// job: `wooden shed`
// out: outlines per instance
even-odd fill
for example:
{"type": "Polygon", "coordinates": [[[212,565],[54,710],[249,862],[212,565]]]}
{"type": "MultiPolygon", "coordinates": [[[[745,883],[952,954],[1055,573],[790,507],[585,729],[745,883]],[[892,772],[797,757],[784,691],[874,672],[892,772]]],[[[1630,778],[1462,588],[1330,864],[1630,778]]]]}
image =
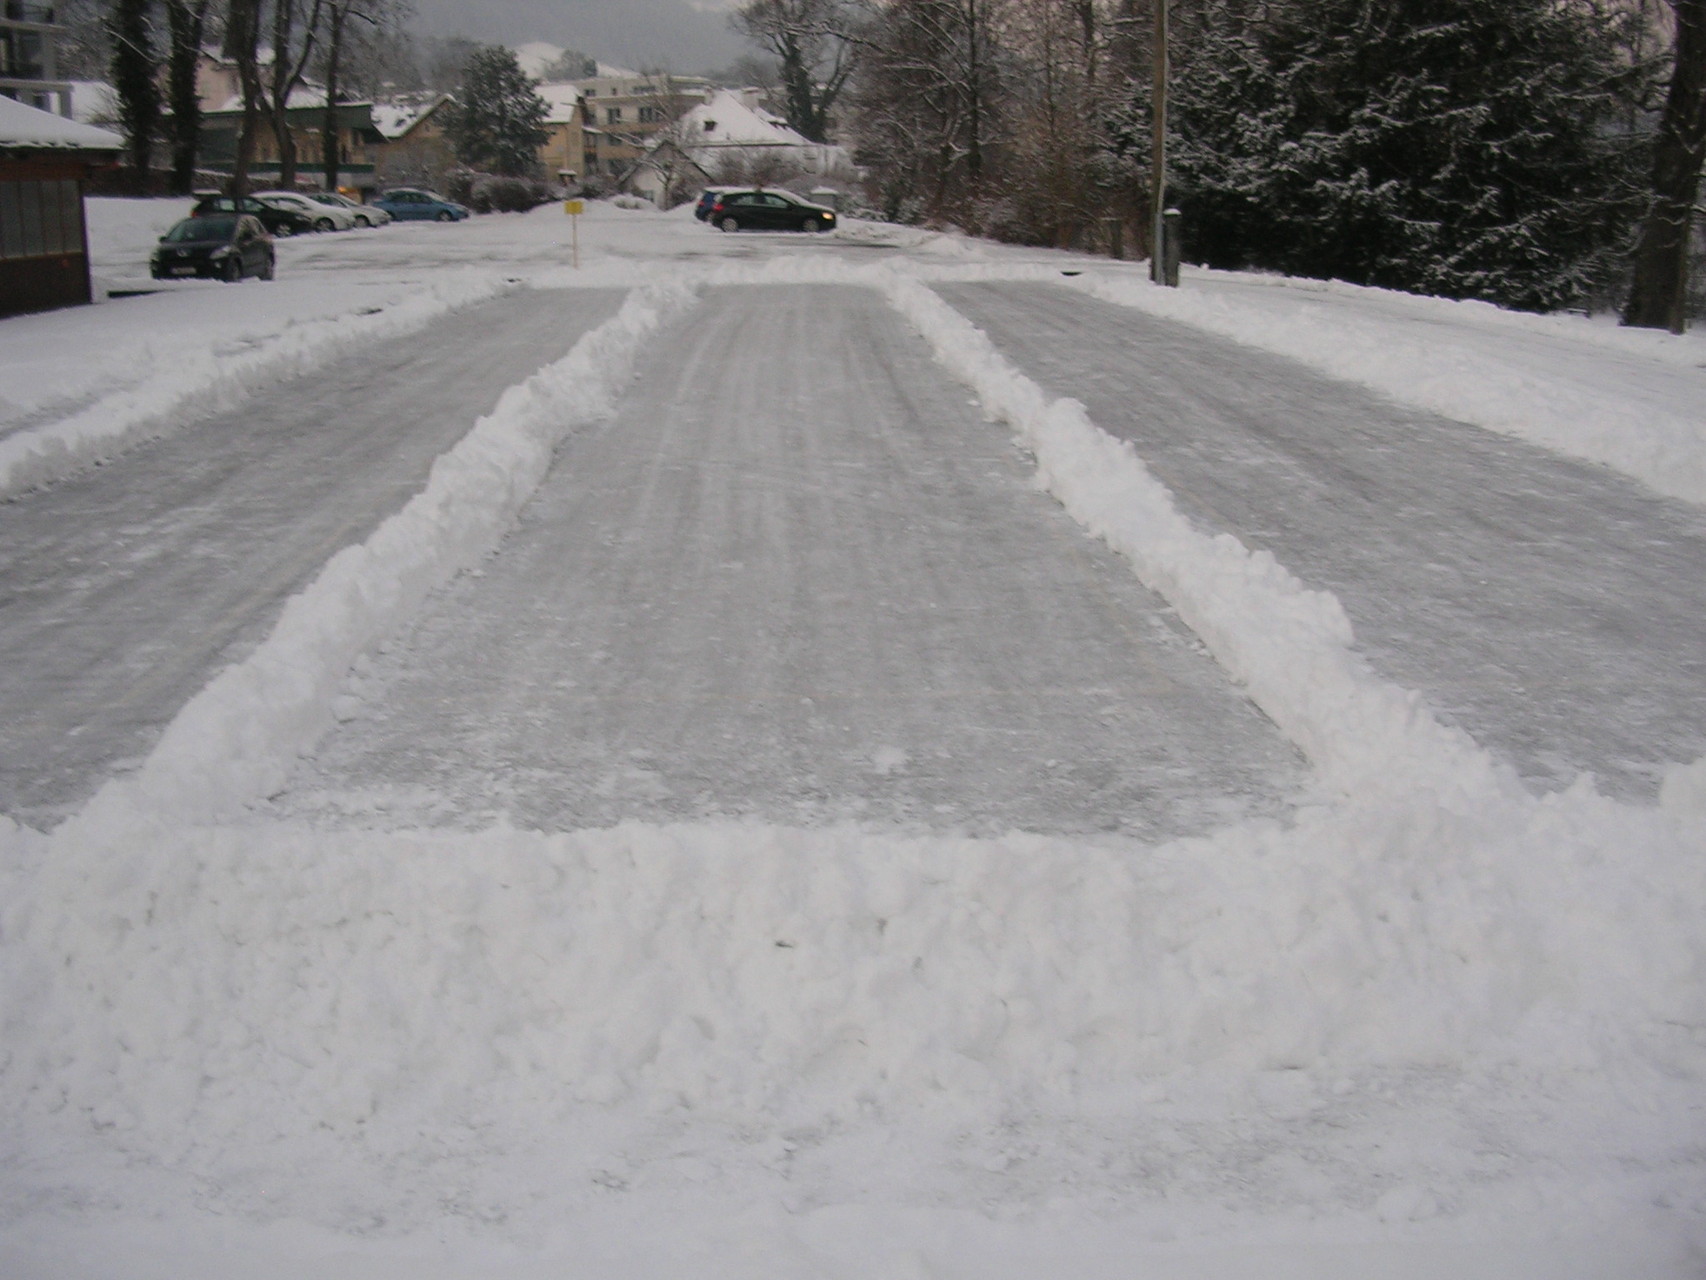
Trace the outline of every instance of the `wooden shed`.
{"type": "Polygon", "coordinates": [[[85,177],[91,166],[114,163],[124,144],[119,135],[0,96],[0,316],[90,302],[92,297],[83,198],[85,177]]]}

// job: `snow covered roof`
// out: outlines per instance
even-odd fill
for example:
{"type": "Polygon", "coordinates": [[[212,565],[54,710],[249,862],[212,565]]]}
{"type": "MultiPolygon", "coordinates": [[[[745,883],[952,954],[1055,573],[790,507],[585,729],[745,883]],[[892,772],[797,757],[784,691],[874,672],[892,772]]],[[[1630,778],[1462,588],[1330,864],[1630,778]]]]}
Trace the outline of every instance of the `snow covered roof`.
{"type": "MultiPolygon", "coordinates": [[[[287,109],[295,109],[319,107],[326,105],[326,92],[323,86],[313,85],[303,85],[291,91],[287,103],[287,109]]],[[[243,100],[240,94],[232,96],[214,110],[222,112],[242,111],[243,100]]]]}
{"type": "Polygon", "coordinates": [[[686,146],[774,146],[807,147],[816,145],[777,118],[747,103],[739,94],[726,90],[716,90],[707,101],[692,108],[683,116],[681,135],[686,146]]]}
{"type": "Polygon", "coordinates": [[[440,94],[428,100],[404,101],[372,104],[372,118],[376,129],[387,141],[402,137],[442,104],[453,99],[451,94],[440,94]]]}
{"type": "Polygon", "coordinates": [[[574,85],[567,83],[544,83],[536,86],[536,94],[547,103],[548,113],[544,120],[548,124],[566,124],[572,122],[575,109],[581,100],[581,93],[574,85]]]}
{"type": "Polygon", "coordinates": [[[85,124],[103,125],[115,122],[118,117],[116,92],[110,84],[104,81],[71,80],[72,117],[85,124]]]}
{"type": "Polygon", "coordinates": [[[124,149],[124,139],[120,134],[35,108],[0,95],[0,147],[114,151],[124,149]]]}

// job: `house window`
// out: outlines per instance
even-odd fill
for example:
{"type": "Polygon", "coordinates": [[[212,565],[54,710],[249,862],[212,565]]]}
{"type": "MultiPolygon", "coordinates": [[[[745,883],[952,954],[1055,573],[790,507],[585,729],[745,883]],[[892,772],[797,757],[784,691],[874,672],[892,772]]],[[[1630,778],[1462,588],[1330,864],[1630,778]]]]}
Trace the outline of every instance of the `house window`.
{"type": "Polygon", "coordinates": [[[622,109],[619,107],[606,108],[605,117],[606,124],[618,124],[622,122],[622,109]]]}
{"type": "Polygon", "coordinates": [[[716,128],[716,121],[707,119],[704,123],[704,132],[709,133],[714,132],[716,128]]]}
{"type": "Polygon", "coordinates": [[[659,108],[652,106],[641,106],[638,110],[638,118],[640,123],[657,123],[663,119],[663,114],[659,108]]]}

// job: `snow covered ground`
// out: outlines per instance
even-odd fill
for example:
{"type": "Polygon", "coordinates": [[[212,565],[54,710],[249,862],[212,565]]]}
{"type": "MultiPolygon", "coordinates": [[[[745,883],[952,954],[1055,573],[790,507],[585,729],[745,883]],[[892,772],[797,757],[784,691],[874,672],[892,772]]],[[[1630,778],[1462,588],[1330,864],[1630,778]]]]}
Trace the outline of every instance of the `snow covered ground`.
{"type": "MultiPolygon", "coordinates": [[[[969,283],[1074,289],[1294,359],[1402,403],[1611,467],[1686,503],[1706,501],[1706,342],[1335,286],[1189,271],[1178,293],[1148,290],[1138,267],[853,222],[829,237],[719,236],[689,217],[591,206],[576,271],[560,211],[281,242],[277,284],[198,284],[0,324],[0,484],[22,512],[107,460],[100,484],[137,486],[157,445],[232,407],[289,405],[301,377],[520,290],[624,290],[625,301],[471,422],[410,495],[377,488],[367,526],[149,738],[145,759],[111,761],[93,799],[49,831],[7,821],[0,848],[0,1274],[23,1277],[224,1276],[1316,1277],[1684,1278],[1706,1272],[1706,761],[1656,755],[1646,798],[1533,780],[1495,734],[1455,721],[1358,642],[1351,606],[1159,481],[1140,439],[1119,440],[946,302],[969,283]],[[1085,776],[1113,777],[1118,748],[1185,752],[1194,816],[1155,835],[1138,788],[1074,791],[997,753],[940,767],[966,731],[1023,730],[1085,776]],[[1121,675],[1120,633],[1139,664],[1164,651],[1181,681],[1278,729],[1259,769],[1227,767],[1265,740],[1233,715],[1140,746],[1148,683],[1121,675]],[[671,754],[674,709],[738,698],[723,749],[671,754]],[[779,695],[838,677],[851,737],[779,695]],[[578,716],[631,734],[593,760],[578,716]],[[889,646],[918,659],[864,703],[889,646]],[[1045,668],[1038,612],[1060,620],[1063,661],[1045,668]],[[702,777],[709,802],[682,806],[672,769],[702,777]],[[1072,551],[1066,517],[1118,553],[1072,551]],[[617,664],[580,670],[574,645],[591,640],[617,664]],[[704,690],[654,674],[724,671],[704,690]]],[[[91,234],[105,287],[130,292],[171,202],[98,202],[91,234]]],[[[1694,638],[1670,642],[1680,690],[1706,685],[1694,638]]],[[[1331,457],[1344,427],[1283,408],[1331,457]]]]}

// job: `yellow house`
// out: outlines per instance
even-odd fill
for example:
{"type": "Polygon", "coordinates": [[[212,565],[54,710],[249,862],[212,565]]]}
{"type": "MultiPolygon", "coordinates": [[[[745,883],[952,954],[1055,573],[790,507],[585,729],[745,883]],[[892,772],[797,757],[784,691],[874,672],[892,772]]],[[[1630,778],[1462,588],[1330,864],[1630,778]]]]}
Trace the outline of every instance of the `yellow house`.
{"type": "Polygon", "coordinates": [[[384,141],[377,149],[376,166],[377,185],[382,188],[399,185],[434,187],[441,185],[457,164],[455,151],[445,131],[445,118],[454,99],[450,94],[440,94],[430,98],[400,101],[376,105],[373,110],[375,126],[384,141]]]}
{"type": "Polygon", "coordinates": [[[548,111],[544,123],[550,134],[549,140],[538,149],[538,156],[541,164],[549,175],[556,176],[567,172],[581,178],[587,173],[585,147],[585,113],[580,91],[573,85],[565,83],[549,83],[536,86],[537,95],[547,103],[548,111]]]}

